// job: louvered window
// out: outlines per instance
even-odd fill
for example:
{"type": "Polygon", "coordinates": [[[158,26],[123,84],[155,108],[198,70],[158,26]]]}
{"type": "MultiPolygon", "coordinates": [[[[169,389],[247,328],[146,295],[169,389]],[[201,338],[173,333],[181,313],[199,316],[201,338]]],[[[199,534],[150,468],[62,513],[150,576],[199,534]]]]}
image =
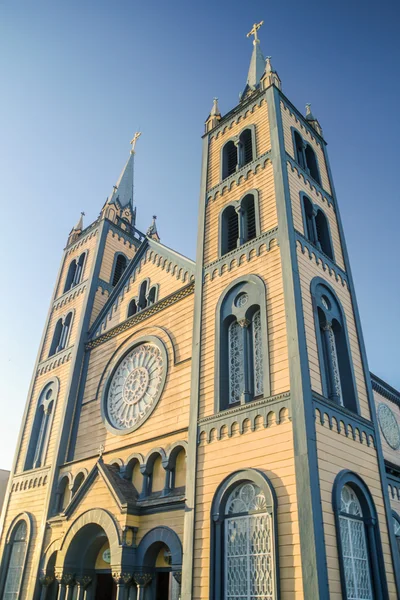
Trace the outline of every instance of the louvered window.
{"type": "Polygon", "coordinates": [[[318,210],[315,219],[315,224],[317,233],[318,241],[323,252],[332,259],[333,259],[332,245],[331,242],[327,218],[321,210],[318,210]]]}
{"type": "Polygon", "coordinates": [[[228,219],[228,244],[227,251],[229,252],[237,247],[237,242],[239,233],[238,224],[238,216],[234,208],[230,213],[228,219]]]}
{"type": "Polygon", "coordinates": [[[113,277],[112,282],[113,287],[117,284],[126,268],[127,264],[127,260],[125,256],[120,254],[117,258],[115,265],[113,277]]]}
{"type": "Polygon", "coordinates": [[[315,153],[312,147],[308,143],[303,154],[305,154],[306,168],[309,173],[314,180],[319,184],[321,184],[317,161],[315,153]]]}
{"type": "Polygon", "coordinates": [[[225,178],[234,173],[235,173],[238,161],[237,151],[237,147],[233,141],[229,141],[224,147],[223,152],[223,178],[225,178]]]}
{"type": "Polygon", "coordinates": [[[247,195],[242,202],[242,208],[243,230],[243,241],[246,242],[256,237],[257,233],[256,229],[256,225],[255,204],[253,195],[247,195]]]}
{"type": "Polygon", "coordinates": [[[304,149],[304,145],[303,140],[299,133],[295,130],[294,134],[295,154],[297,163],[301,166],[304,170],[306,166],[305,162],[304,149]]]}
{"type": "Polygon", "coordinates": [[[240,137],[240,144],[241,156],[240,167],[252,161],[253,159],[252,133],[250,129],[245,129],[247,130],[243,131],[240,137]]]}
{"type": "Polygon", "coordinates": [[[313,206],[310,200],[305,195],[303,198],[304,211],[305,221],[305,234],[307,238],[311,243],[315,244],[317,240],[316,240],[314,219],[313,206]]]}

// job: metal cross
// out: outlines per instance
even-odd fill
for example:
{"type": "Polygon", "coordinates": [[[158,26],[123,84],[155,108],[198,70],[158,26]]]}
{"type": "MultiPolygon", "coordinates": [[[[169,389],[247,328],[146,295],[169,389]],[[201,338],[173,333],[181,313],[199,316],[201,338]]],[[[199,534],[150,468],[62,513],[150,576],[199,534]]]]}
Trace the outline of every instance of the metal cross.
{"type": "Polygon", "coordinates": [[[130,143],[132,144],[131,153],[132,154],[136,153],[135,152],[135,149],[136,143],[138,139],[141,135],[143,133],[139,132],[136,132],[130,143]]]}
{"type": "Polygon", "coordinates": [[[105,448],[103,444],[100,444],[100,445],[98,449],[99,458],[102,458],[105,448]]]}
{"type": "Polygon", "coordinates": [[[247,37],[252,37],[250,36],[254,35],[254,43],[256,43],[259,41],[257,33],[261,26],[263,25],[264,21],[262,21],[257,24],[258,23],[255,23],[250,31],[247,35],[247,37]]]}

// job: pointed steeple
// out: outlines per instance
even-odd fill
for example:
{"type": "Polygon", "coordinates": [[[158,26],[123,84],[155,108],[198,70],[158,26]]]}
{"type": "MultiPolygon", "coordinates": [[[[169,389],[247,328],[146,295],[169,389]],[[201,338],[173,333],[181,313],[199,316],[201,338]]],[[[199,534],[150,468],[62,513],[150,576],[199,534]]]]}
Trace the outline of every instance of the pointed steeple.
{"type": "Polygon", "coordinates": [[[108,199],[108,204],[116,204],[118,202],[122,208],[130,204],[132,207],[133,199],[133,172],[134,154],[132,151],[124,168],[121,173],[116,185],[113,186],[113,191],[108,199]]]}
{"type": "Polygon", "coordinates": [[[154,215],[153,216],[152,222],[148,229],[146,233],[146,236],[156,240],[156,241],[160,241],[160,238],[157,230],[156,221],[157,217],[158,216],[154,215]]]}
{"type": "Polygon", "coordinates": [[[267,56],[265,63],[265,69],[262,78],[263,89],[265,89],[274,84],[278,89],[281,89],[281,81],[278,74],[272,65],[271,60],[272,56],[267,56]]]}
{"type": "Polygon", "coordinates": [[[309,123],[319,135],[323,136],[323,132],[321,126],[319,122],[314,116],[311,110],[311,104],[307,102],[306,107],[306,113],[305,117],[306,119],[309,123]]]}
{"type": "Polygon", "coordinates": [[[77,239],[83,230],[83,218],[85,215],[85,213],[81,211],[80,217],[77,223],[72,229],[68,237],[67,245],[68,243],[68,245],[77,239]]]}
{"type": "Polygon", "coordinates": [[[265,69],[265,59],[260,47],[260,41],[258,37],[258,30],[263,24],[262,20],[259,24],[254,24],[252,29],[247,35],[247,37],[254,35],[253,46],[253,51],[250,63],[246,85],[241,95],[242,99],[249,91],[253,91],[258,88],[265,69]]]}
{"type": "Polygon", "coordinates": [[[213,100],[213,105],[210,113],[205,123],[205,128],[206,132],[207,132],[214,128],[218,123],[221,119],[221,114],[219,110],[218,103],[218,98],[215,97],[213,100]]]}

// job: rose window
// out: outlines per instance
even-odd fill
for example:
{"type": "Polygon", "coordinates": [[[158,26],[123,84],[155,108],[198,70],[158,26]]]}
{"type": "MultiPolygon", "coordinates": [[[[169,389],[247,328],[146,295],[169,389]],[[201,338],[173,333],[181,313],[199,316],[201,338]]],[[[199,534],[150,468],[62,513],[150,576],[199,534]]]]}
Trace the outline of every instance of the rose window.
{"type": "Polygon", "coordinates": [[[118,366],[113,376],[109,387],[106,404],[108,420],[113,427],[120,430],[129,429],[139,424],[153,406],[161,391],[164,368],[162,354],[160,348],[154,344],[148,343],[143,343],[129,352],[118,366]]]}

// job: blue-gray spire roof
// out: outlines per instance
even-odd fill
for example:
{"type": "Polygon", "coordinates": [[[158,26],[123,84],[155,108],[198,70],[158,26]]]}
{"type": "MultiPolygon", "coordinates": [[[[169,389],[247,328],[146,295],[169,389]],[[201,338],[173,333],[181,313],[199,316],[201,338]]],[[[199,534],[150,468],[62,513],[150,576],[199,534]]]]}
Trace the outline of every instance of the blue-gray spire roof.
{"type": "Polygon", "coordinates": [[[127,162],[108,200],[108,204],[114,204],[118,201],[121,207],[126,207],[130,202],[131,206],[133,202],[133,172],[134,152],[131,153],[127,162]]]}
{"type": "Polygon", "coordinates": [[[258,38],[258,29],[262,26],[263,22],[262,20],[259,24],[254,24],[252,30],[247,35],[247,37],[254,36],[253,45],[253,50],[248,73],[246,85],[241,95],[242,98],[248,90],[252,91],[258,88],[265,69],[265,59],[260,47],[260,41],[258,38]]]}

